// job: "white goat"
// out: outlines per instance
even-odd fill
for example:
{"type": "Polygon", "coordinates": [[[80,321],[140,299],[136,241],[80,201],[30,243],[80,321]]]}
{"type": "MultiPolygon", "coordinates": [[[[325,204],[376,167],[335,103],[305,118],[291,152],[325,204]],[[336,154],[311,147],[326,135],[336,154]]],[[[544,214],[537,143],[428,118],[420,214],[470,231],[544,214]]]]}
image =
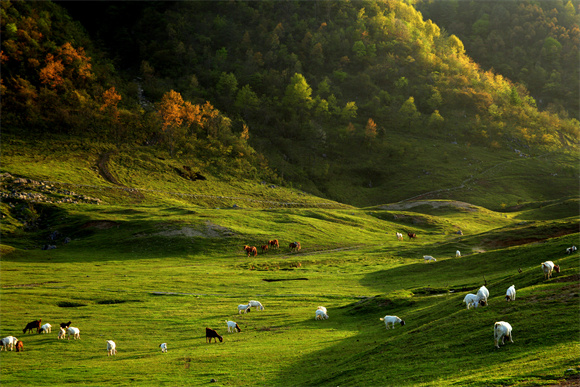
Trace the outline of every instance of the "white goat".
{"type": "Polygon", "coordinates": [[[569,246],[566,250],[566,253],[569,254],[573,253],[573,252],[577,251],[577,247],[575,245],[570,247],[569,246]]]}
{"type": "Polygon", "coordinates": [[[65,339],[66,335],[66,329],[62,327],[60,327],[60,331],[58,336],[57,339],[65,339]]]}
{"type": "Polygon", "coordinates": [[[434,257],[427,255],[422,257],[425,258],[423,259],[427,262],[431,261],[436,262],[436,259],[434,257]]]}
{"type": "Polygon", "coordinates": [[[510,324],[503,321],[494,323],[494,339],[495,347],[498,348],[500,339],[503,346],[506,336],[513,344],[512,333],[512,328],[510,324]]]}
{"type": "Polygon", "coordinates": [[[110,340],[107,341],[107,346],[108,356],[117,355],[116,344],[114,341],[110,340]]]}
{"type": "Polygon", "coordinates": [[[479,303],[477,295],[471,293],[466,295],[463,301],[467,305],[467,309],[471,309],[470,308],[472,305],[475,309],[476,308],[479,306],[479,303]]]}
{"type": "Polygon", "coordinates": [[[552,261],[546,261],[541,264],[543,272],[544,272],[544,279],[548,279],[552,276],[552,272],[555,271],[558,273],[560,272],[560,268],[557,264],[556,266],[552,261]]]}
{"type": "Polygon", "coordinates": [[[487,305],[489,296],[489,292],[487,288],[484,286],[483,286],[478,290],[477,295],[477,302],[481,304],[483,306],[487,305]]]}
{"type": "Polygon", "coordinates": [[[42,324],[40,331],[42,333],[51,333],[51,324],[47,323],[43,325],[42,324]]]}
{"type": "Polygon", "coordinates": [[[233,321],[230,321],[226,320],[227,328],[228,332],[232,332],[235,333],[236,331],[241,332],[241,329],[237,323],[233,321]]]}
{"type": "Polygon", "coordinates": [[[264,310],[264,306],[258,301],[254,300],[250,300],[248,305],[250,305],[252,307],[256,307],[256,310],[264,310]]]}
{"type": "Polygon", "coordinates": [[[18,340],[16,337],[12,336],[8,336],[4,338],[1,341],[2,346],[0,347],[0,351],[3,350],[8,351],[8,348],[12,351],[18,340]]]}
{"type": "Polygon", "coordinates": [[[320,320],[327,319],[329,318],[328,314],[324,311],[320,309],[317,309],[315,313],[315,320],[320,320]]]}
{"type": "Polygon", "coordinates": [[[76,339],[80,339],[80,331],[78,328],[74,327],[69,327],[68,329],[67,327],[68,339],[69,341],[70,339],[70,337],[73,336],[75,340],[76,339]]]}
{"type": "Polygon", "coordinates": [[[380,321],[384,321],[386,326],[386,329],[390,329],[389,327],[389,323],[393,324],[392,325],[392,329],[394,329],[395,323],[400,323],[401,326],[404,326],[405,324],[404,320],[400,319],[399,317],[395,316],[386,315],[385,317],[381,318],[380,317],[380,321]]]}
{"type": "Polygon", "coordinates": [[[461,257],[461,252],[458,250],[456,250],[456,257],[461,257]]]}
{"type": "Polygon", "coordinates": [[[241,314],[243,310],[245,314],[250,311],[251,306],[249,305],[251,304],[244,305],[246,304],[239,304],[238,307],[238,313],[241,314]]]}
{"type": "Polygon", "coordinates": [[[318,306],[317,308],[318,310],[322,310],[325,314],[327,314],[327,310],[326,307],[322,306],[318,306]]]}
{"type": "Polygon", "coordinates": [[[509,287],[506,292],[506,300],[508,301],[512,301],[516,299],[516,290],[514,285],[513,285],[509,287]]]}
{"type": "Polygon", "coordinates": [[[167,346],[167,344],[165,343],[163,343],[158,346],[161,348],[161,352],[164,353],[166,353],[168,349],[167,346]]]}
{"type": "Polygon", "coordinates": [[[396,232],[397,241],[398,240],[400,241],[403,240],[403,235],[402,233],[396,232]]]}

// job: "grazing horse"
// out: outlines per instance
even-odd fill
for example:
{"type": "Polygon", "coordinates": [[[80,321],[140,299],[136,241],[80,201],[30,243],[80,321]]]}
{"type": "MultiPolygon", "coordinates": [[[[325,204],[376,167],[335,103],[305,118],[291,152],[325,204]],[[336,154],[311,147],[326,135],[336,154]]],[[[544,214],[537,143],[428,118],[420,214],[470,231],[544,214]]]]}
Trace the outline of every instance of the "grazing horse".
{"type": "Polygon", "coordinates": [[[268,245],[262,245],[261,247],[262,253],[266,252],[268,249],[268,245]]]}
{"type": "Polygon", "coordinates": [[[409,233],[407,234],[409,238],[410,239],[414,239],[416,238],[416,234],[414,233],[409,233]]]}
{"type": "Polygon", "coordinates": [[[279,243],[277,239],[273,239],[275,240],[269,240],[268,244],[269,244],[270,247],[275,248],[279,248],[279,243]]]}
{"type": "Polygon", "coordinates": [[[289,248],[292,250],[290,251],[299,251],[301,248],[301,246],[299,242],[292,242],[289,244],[289,248]]]}
{"type": "Polygon", "coordinates": [[[244,246],[244,248],[247,253],[248,257],[252,254],[254,255],[252,256],[257,256],[257,248],[254,246],[244,246]]]}

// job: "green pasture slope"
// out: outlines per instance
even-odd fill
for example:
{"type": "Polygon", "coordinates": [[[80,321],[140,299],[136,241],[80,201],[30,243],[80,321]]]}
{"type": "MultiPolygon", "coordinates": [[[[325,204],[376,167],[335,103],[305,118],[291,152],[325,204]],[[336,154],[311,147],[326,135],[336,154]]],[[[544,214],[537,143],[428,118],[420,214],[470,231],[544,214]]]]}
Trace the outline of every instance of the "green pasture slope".
{"type": "Polygon", "coordinates": [[[67,150],[20,151],[7,145],[3,151],[2,180],[1,311],[1,336],[13,335],[24,342],[24,353],[0,352],[2,386],[122,385],[171,386],[210,385],[335,386],[456,386],[553,385],[565,380],[572,384],[580,374],[579,253],[567,255],[564,250],[578,241],[578,197],[523,204],[516,210],[497,212],[461,202],[430,201],[357,208],[265,183],[223,178],[192,182],[179,178],[169,160],[135,152],[130,156],[113,158],[109,166],[120,184],[106,182],[95,167],[99,153],[72,144],[67,150]],[[97,206],[86,199],[71,203],[35,203],[8,197],[15,192],[36,192],[53,201],[83,196],[102,200],[97,206]],[[474,292],[486,282],[491,295],[488,307],[466,310],[462,302],[465,293],[474,292]],[[493,344],[493,323],[502,320],[512,324],[514,341],[496,349],[493,344]],[[258,246],[276,237],[281,247],[249,258],[241,251],[244,244],[258,246]],[[59,322],[69,321],[80,330],[80,340],[57,340],[59,322]],[[22,334],[25,324],[37,318],[54,326],[50,334],[22,334]],[[254,298],[261,301],[266,309],[238,316],[236,306],[254,298]],[[551,259],[563,269],[545,281],[539,263],[551,259]],[[407,323],[388,331],[379,318],[387,314],[402,317],[407,323]],[[205,327],[216,328],[224,337],[224,343],[205,343],[205,327]],[[322,321],[313,320],[318,305],[327,306],[330,319],[322,321]],[[417,240],[396,241],[396,231],[417,233],[417,240]],[[514,283],[518,299],[508,303],[504,299],[506,289],[514,283]],[[119,354],[107,358],[106,340],[116,341],[119,354]],[[237,321],[243,331],[227,333],[225,320],[237,321]],[[15,183],[16,177],[52,183],[42,186],[29,182],[15,183]],[[291,253],[287,244],[299,240],[303,249],[291,253]],[[425,264],[422,255],[433,255],[437,262],[425,264]],[[158,346],[166,341],[169,352],[163,355],[158,346]],[[55,244],[57,249],[41,250],[43,244],[55,244]]]}

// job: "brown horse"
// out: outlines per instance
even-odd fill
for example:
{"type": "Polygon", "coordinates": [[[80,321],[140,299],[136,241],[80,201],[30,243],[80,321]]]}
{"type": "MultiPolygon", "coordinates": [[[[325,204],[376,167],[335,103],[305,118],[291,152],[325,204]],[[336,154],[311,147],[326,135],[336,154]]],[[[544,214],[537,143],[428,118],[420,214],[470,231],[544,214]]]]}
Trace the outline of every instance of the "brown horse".
{"type": "Polygon", "coordinates": [[[245,250],[247,253],[248,257],[252,254],[254,255],[252,256],[257,256],[257,248],[254,246],[245,246],[245,250]]]}
{"type": "Polygon", "coordinates": [[[293,242],[289,244],[289,249],[290,247],[291,251],[299,251],[301,248],[301,246],[299,242],[293,242]]]}
{"type": "Polygon", "coordinates": [[[414,239],[416,238],[416,234],[414,233],[409,233],[407,234],[409,238],[410,239],[414,239]]]}
{"type": "Polygon", "coordinates": [[[262,253],[266,252],[268,249],[268,245],[262,245],[261,247],[262,253]]]}
{"type": "Polygon", "coordinates": [[[269,244],[270,247],[275,248],[279,248],[279,243],[277,239],[273,239],[275,240],[269,240],[268,244],[269,244]]]}

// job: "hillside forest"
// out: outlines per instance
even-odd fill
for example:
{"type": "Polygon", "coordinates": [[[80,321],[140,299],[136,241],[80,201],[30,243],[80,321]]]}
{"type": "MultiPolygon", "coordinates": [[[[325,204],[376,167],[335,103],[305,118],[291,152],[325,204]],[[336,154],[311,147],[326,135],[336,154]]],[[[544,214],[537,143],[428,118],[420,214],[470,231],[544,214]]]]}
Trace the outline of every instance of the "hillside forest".
{"type": "Polygon", "coordinates": [[[333,200],[366,205],[403,199],[403,194],[389,191],[390,181],[407,179],[406,169],[430,176],[429,188],[441,188],[439,179],[423,157],[445,164],[456,155],[450,145],[487,154],[520,153],[533,156],[553,152],[575,152],[578,135],[578,5],[570,1],[460,2],[396,1],[322,1],[308,2],[284,1],[236,2],[54,2],[3,1],[1,5],[2,127],[4,133],[49,138],[53,136],[75,137],[129,146],[150,146],[167,152],[167,157],[188,159],[201,173],[257,179],[295,186],[333,200]]]}

